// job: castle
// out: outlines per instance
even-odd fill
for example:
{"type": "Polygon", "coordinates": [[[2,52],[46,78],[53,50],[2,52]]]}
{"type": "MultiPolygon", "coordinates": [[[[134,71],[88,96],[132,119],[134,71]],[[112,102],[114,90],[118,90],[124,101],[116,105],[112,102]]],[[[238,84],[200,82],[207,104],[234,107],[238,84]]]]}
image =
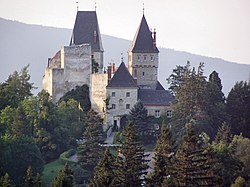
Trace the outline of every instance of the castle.
{"type": "Polygon", "coordinates": [[[56,54],[53,58],[48,58],[48,63],[43,80],[43,88],[51,95],[54,102],[56,102],[67,92],[79,85],[88,84],[90,89],[91,107],[101,115],[105,120],[105,128],[115,125],[119,127],[126,121],[124,114],[128,114],[130,110],[139,99],[146,107],[149,116],[159,117],[165,115],[170,118],[171,116],[171,103],[174,97],[166,90],[165,90],[158,80],[159,51],[156,45],[156,32],[149,29],[147,22],[143,13],[141,22],[128,51],[128,66],[122,61],[117,70],[114,63],[111,64],[104,70],[102,41],[97,18],[96,11],[78,11],[76,17],[75,23],[69,46],[65,46],[60,50],[56,54]],[[94,63],[98,64],[94,71],[94,63]]]}

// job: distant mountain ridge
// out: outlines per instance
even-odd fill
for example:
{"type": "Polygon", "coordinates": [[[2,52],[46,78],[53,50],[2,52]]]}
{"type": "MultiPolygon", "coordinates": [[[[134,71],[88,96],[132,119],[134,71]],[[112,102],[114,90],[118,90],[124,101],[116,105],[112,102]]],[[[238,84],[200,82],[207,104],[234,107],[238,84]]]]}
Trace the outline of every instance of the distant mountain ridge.
{"type": "MultiPolygon", "coordinates": [[[[47,65],[47,59],[54,56],[56,52],[64,46],[69,44],[72,30],[71,29],[57,28],[35,25],[31,25],[0,18],[0,55],[1,59],[0,64],[0,82],[4,82],[13,71],[20,71],[20,69],[30,63],[29,71],[31,75],[31,81],[35,83],[35,87],[39,87],[35,93],[39,92],[42,88],[42,78],[44,74],[45,68],[47,65]]],[[[178,51],[171,49],[159,48],[160,51],[159,70],[158,78],[164,87],[168,88],[166,78],[171,74],[172,70],[177,65],[185,65],[187,61],[190,61],[192,66],[197,67],[200,62],[205,62],[205,75],[208,76],[214,70],[218,72],[221,79],[222,78],[223,90],[226,95],[234,85],[236,81],[249,80],[250,72],[250,65],[244,64],[240,64],[227,61],[218,58],[214,58],[197,55],[186,52],[178,51]]],[[[120,64],[122,56],[124,58],[124,62],[127,63],[127,51],[130,47],[131,41],[106,35],[102,35],[102,41],[104,49],[104,60],[105,66],[110,62],[115,62],[117,66],[120,64]]]]}

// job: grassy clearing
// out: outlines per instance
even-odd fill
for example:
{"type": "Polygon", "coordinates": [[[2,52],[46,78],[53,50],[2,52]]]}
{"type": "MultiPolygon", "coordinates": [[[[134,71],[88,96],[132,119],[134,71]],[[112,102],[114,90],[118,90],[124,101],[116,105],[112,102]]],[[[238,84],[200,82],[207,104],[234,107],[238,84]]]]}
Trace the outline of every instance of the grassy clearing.
{"type": "Polygon", "coordinates": [[[45,186],[51,186],[51,183],[54,177],[58,174],[59,170],[63,168],[65,166],[61,163],[60,162],[58,158],[57,160],[56,160],[45,165],[44,166],[43,175],[42,179],[43,177],[43,182],[45,186]]]}

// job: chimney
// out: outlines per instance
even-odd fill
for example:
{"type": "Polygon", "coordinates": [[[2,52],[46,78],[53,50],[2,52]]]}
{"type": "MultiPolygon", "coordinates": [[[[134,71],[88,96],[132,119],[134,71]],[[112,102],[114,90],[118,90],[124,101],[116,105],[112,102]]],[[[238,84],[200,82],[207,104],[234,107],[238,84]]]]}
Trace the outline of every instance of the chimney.
{"type": "Polygon", "coordinates": [[[111,72],[112,76],[113,76],[116,70],[115,69],[115,63],[113,63],[111,64],[112,68],[111,66],[111,72]]]}
{"type": "Polygon", "coordinates": [[[93,34],[94,38],[94,44],[96,44],[97,40],[97,33],[95,29],[94,32],[94,36],[93,34]]]}
{"type": "Polygon", "coordinates": [[[107,68],[108,79],[108,83],[110,81],[111,77],[111,66],[110,64],[107,68]]]}
{"type": "Polygon", "coordinates": [[[156,49],[156,29],[154,29],[153,36],[153,49],[156,49]]]}

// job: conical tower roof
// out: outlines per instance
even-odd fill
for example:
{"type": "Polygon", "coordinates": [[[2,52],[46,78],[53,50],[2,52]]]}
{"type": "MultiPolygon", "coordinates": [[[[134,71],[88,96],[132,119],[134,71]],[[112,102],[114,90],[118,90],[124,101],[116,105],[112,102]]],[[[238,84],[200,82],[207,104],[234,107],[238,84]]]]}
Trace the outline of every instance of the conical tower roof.
{"type": "Polygon", "coordinates": [[[130,52],[141,53],[139,52],[154,53],[158,53],[159,51],[155,44],[154,43],[153,36],[152,38],[152,33],[149,28],[146,20],[144,15],[144,13],[139,27],[134,38],[130,48],[129,51],[130,52]]]}
{"type": "Polygon", "coordinates": [[[112,78],[107,86],[107,88],[116,87],[114,88],[120,87],[124,87],[126,88],[131,87],[129,88],[133,87],[137,87],[136,83],[126,67],[124,63],[125,62],[122,62],[112,78]]]}
{"type": "Polygon", "coordinates": [[[101,40],[101,36],[98,23],[96,11],[78,11],[76,17],[75,24],[73,30],[73,32],[71,38],[70,45],[79,45],[88,43],[90,44],[93,51],[98,52],[103,51],[102,41],[101,40]]]}

